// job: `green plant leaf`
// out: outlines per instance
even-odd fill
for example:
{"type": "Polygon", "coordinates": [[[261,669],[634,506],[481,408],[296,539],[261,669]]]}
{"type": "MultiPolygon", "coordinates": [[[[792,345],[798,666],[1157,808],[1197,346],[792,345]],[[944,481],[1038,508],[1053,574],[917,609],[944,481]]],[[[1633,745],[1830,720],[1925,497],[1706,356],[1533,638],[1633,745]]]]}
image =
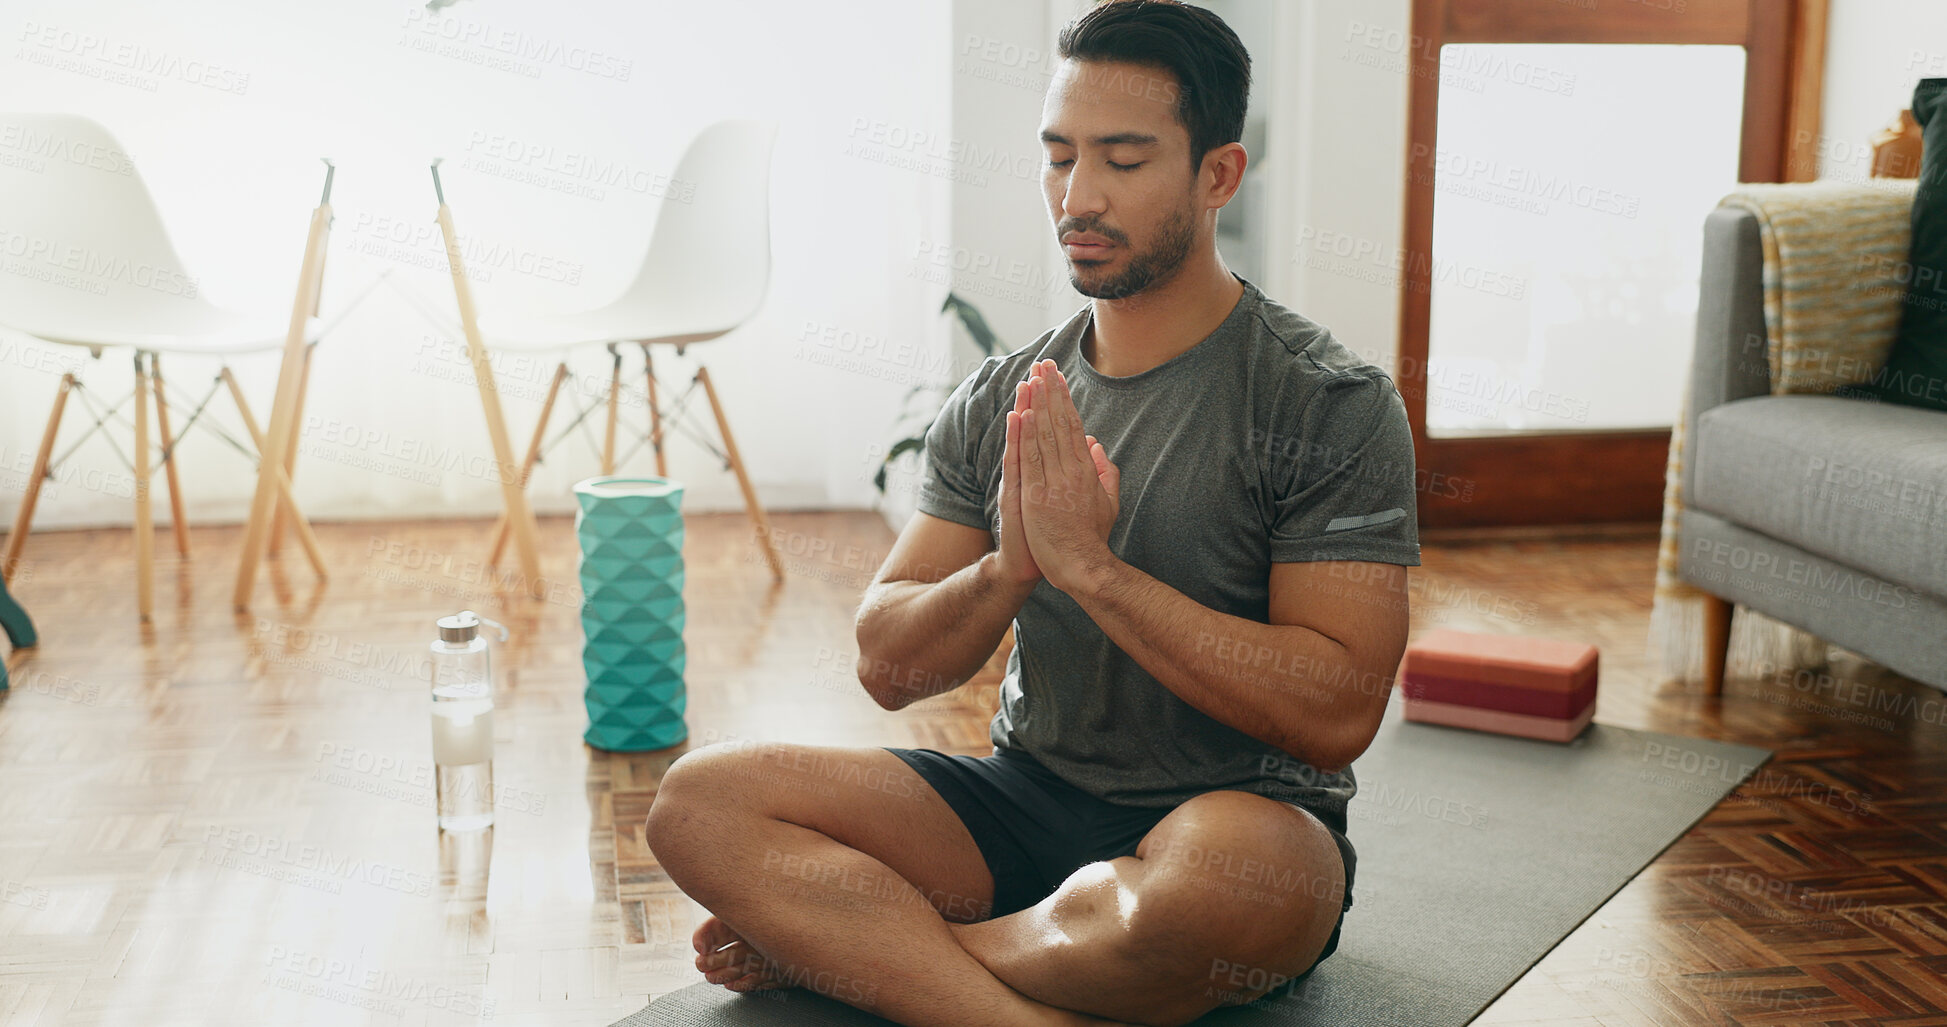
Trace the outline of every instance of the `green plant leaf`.
{"type": "MultiPolygon", "coordinates": [[[[924,445],[925,431],[923,430],[919,435],[900,439],[893,444],[874,477],[874,485],[882,494],[885,493],[887,472],[891,463],[906,452],[919,449],[924,445]]],[[[929,422],[928,429],[932,426],[929,422]]]]}
{"type": "MultiPolygon", "coordinates": [[[[942,312],[953,311],[985,355],[992,356],[1000,349],[1000,341],[978,309],[949,291],[941,308],[942,312]]],[[[906,452],[924,447],[925,436],[939,416],[936,410],[927,416],[926,424],[918,430],[918,434],[899,439],[891,447],[874,476],[873,483],[882,496],[886,490],[887,473],[891,463],[906,452]]],[[[902,404],[902,411],[896,423],[916,414],[905,410],[911,403],[912,398],[929,388],[923,385],[915,385],[909,389],[902,404]]]]}
{"type": "Polygon", "coordinates": [[[950,310],[956,314],[970,335],[986,356],[991,356],[996,352],[999,346],[998,338],[978,309],[949,291],[942,308],[942,312],[950,310]]]}

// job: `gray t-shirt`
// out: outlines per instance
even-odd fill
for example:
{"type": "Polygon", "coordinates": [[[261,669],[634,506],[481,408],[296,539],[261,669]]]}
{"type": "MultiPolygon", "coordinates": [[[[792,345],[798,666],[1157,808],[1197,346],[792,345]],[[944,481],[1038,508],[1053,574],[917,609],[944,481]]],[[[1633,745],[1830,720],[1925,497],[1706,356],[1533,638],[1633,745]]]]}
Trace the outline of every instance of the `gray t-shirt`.
{"type": "MultiPolygon", "coordinates": [[[[926,438],[926,472],[916,504],[920,512],[996,532],[1006,412],[1013,407],[1014,387],[1037,359],[1052,358],[1067,378],[1086,432],[1095,435],[1121,472],[1119,515],[1107,543],[1117,557],[1215,611],[1268,624],[1269,573],[1272,562],[1349,561],[1418,565],[1414,454],[1403,404],[1388,375],[1343,348],[1326,328],[1270,300],[1242,278],[1244,295],[1218,328],[1194,347],[1143,373],[1119,377],[1101,375],[1084,359],[1079,345],[1093,318],[1090,304],[1025,348],[987,359],[952,392],[926,438]]],[[[1112,641],[1075,600],[1043,579],[1014,620],[1015,641],[989,731],[994,748],[1023,750],[1073,785],[1107,802],[1169,808],[1211,789],[1238,789],[1298,803],[1341,832],[1356,782],[1350,769],[1330,775],[1209,716],[1176,696],[1112,641]]]]}

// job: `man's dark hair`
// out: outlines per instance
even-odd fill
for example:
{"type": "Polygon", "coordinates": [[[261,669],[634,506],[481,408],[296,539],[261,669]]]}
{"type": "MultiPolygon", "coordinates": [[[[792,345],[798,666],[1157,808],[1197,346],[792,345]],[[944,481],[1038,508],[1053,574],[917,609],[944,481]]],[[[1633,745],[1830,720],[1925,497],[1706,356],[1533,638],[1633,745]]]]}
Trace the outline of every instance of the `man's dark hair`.
{"type": "Polygon", "coordinates": [[[1242,139],[1250,84],[1250,56],[1234,31],[1213,11],[1176,0],[1104,0],[1061,30],[1056,43],[1057,57],[1085,62],[1124,62],[1170,70],[1178,84],[1174,116],[1189,131],[1191,172],[1199,170],[1205,155],[1214,148],[1242,139]]]}

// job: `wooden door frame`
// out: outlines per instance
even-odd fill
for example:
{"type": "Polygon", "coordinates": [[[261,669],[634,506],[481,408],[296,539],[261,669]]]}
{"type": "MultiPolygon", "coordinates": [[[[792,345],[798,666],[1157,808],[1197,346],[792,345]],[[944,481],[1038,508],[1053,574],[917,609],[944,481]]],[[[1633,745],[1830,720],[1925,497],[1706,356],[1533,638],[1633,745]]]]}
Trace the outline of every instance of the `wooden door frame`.
{"type": "Polygon", "coordinates": [[[1747,52],[1739,178],[1748,183],[1814,179],[1827,0],[1651,0],[1583,6],[1572,0],[1412,0],[1407,155],[1399,352],[1395,378],[1407,408],[1418,464],[1432,479],[1464,484],[1464,488],[1423,489],[1419,497],[1420,523],[1429,527],[1656,521],[1660,516],[1670,430],[1544,432],[1461,438],[1429,438],[1426,423],[1437,124],[1441,47],[1447,43],[1673,43],[1742,45],[1747,52]]]}

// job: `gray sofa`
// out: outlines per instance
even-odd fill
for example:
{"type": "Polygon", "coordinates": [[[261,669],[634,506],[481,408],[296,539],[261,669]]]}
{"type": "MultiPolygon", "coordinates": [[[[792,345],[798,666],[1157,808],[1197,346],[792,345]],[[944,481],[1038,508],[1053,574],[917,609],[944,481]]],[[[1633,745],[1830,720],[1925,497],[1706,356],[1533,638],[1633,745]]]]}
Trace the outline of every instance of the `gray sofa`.
{"type": "Polygon", "coordinates": [[[1682,486],[1686,504],[1679,523],[1680,577],[1716,596],[1705,613],[1706,683],[1720,689],[1732,603],[1759,611],[1917,680],[1947,689],[1947,413],[1827,395],[1771,395],[1762,300],[1762,255],[1758,222],[1749,211],[1722,208],[1707,217],[1696,344],[1682,486]]]}

